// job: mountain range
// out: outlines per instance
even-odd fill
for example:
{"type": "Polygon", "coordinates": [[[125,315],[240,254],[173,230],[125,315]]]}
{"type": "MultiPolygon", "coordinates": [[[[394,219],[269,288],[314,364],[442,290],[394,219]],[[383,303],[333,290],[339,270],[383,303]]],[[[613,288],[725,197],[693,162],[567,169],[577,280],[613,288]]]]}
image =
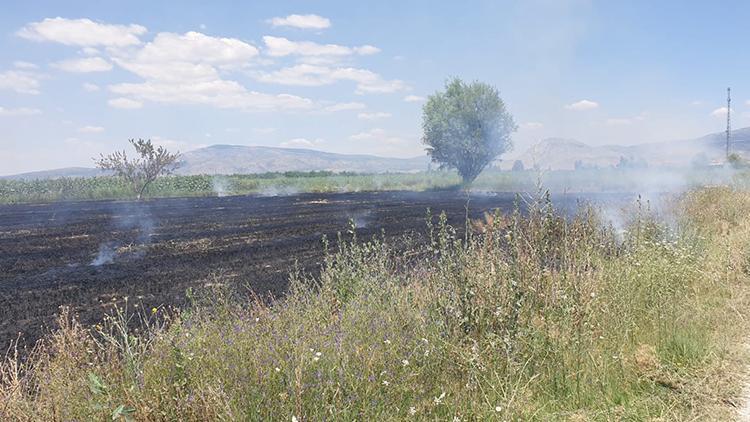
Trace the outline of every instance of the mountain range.
{"type": "MultiPolygon", "coordinates": [[[[391,158],[368,155],[339,154],[306,149],[227,145],[214,145],[184,153],[181,158],[180,166],[175,173],[181,175],[251,174],[255,173],[297,171],[327,171],[338,172],[347,171],[364,173],[411,172],[426,170],[430,159],[426,156],[407,158],[391,158]]],[[[544,139],[526,150],[518,158],[526,168],[538,167],[555,170],[582,167],[612,167],[625,162],[652,167],[721,164],[725,159],[726,132],[720,132],[693,139],[633,145],[629,146],[615,145],[592,146],[572,139],[552,138],[544,139]]],[[[68,177],[90,177],[107,174],[95,168],[71,167],[67,168],[33,172],[1,177],[8,179],[38,179],[68,177]]],[[[745,157],[750,156],[750,127],[731,131],[731,151],[745,157]]],[[[510,169],[515,160],[501,160],[497,166],[502,169],[510,169]]]]}
{"type": "MultiPolygon", "coordinates": [[[[593,146],[572,139],[550,138],[541,141],[525,151],[518,158],[526,168],[538,167],[551,170],[572,169],[579,167],[607,167],[616,166],[623,161],[640,166],[659,167],[682,167],[697,164],[701,165],[720,164],[726,160],[726,132],[720,132],[693,139],[632,145],[628,146],[616,145],[593,146]]],[[[750,127],[732,130],[730,151],[746,159],[750,154],[750,127]]],[[[503,169],[511,169],[513,160],[501,162],[499,167],[503,169]]]]}
{"type": "MultiPolygon", "coordinates": [[[[227,145],[214,145],[184,153],[180,158],[180,165],[174,173],[178,175],[190,175],[205,174],[212,175],[245,174],[294,171],[326,171],[339,172],[346,171],[366,173],[401,172],[414,172],[428,169],[429,160],[427,156],[408,158],[391,158],[368,155],[337,154],[307,149],[227,145]]],[[[50,178],[73,177],[91,177],[107,174],[95,168],[71,167],[66,168],[25,173],[0,178],[32,180],[50,178]]]]}

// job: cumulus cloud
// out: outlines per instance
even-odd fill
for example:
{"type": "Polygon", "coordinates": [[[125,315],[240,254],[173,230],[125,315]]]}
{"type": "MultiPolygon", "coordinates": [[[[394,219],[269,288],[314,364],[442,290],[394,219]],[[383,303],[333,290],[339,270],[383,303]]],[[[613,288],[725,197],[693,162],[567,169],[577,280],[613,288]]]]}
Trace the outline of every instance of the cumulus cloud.
{"type": "Polygon", "coordinates": [[[95,92],[100,90],[100,88],[98,85],[90,83],[84,83],[82,86],[85,91],[90,92],[95,92]]]}
{"type": "Polygon", "coordinates": [[[426,100],[424,97],[416,95],[408,95],[403,98],[403,101],[408,102],[422,102],[426,100]]]}
{"type": "Polygon", "coordinates": [[[257,48],[240,40],[229,38],[218,38],[195,32],[189,32],[183,35],[170,33],[159,33],[153,41],[133,53],[118,56],[113,59],[119,66],[145,79],[140,83],[123,83],[111,85],[108,90],[118,95],[142,103],[147,101],[168,104],[182,104],[207,105],[219,108],[230,108],[261,111],[272,111],[290,109],[308,109],[313,107],[313,102],[305,98],[288,94],[273,95],[250,91],[238,82],[224,79],[220,74],[221,69],[240,67],[259,54],[257,48]]]}
{"type": "MultiPolygon", "coordinates": [[[[718,117],[726,117],[727,113],[727,107],[720,107],[718,108],[713,110],[710,114],[711,116],[718,117]]],[[[734,110],[733,109],[729,109],[729,111],[734,112],[734,110]]]]}
{"type": "Polygon", "coordinates": [[[399,137],[390,135],[388,132],[381,128],[375,128],[368,131],[365,131],[349,136],[349,139],[355,141],[371,141],[379,144],[392,145],[401,145],[405,143],[405,140],[399,137]]]}
{"type": "Polygon", "coordinates": [[[324,140],[319,138],[313,140],[309,140],[305,138],[295,138],[290,140],[282,142],[279,145],[283,147],[304,148],[312,148],[320,145],[324,143],[324,140]]]}
{"type": "Polygon", "coordinates": [[[0,116],[7,117],[28,116],[42,114],[41,110],[33,108],[24,108],[26,107],[18,108],[8,108],[0,107],[0,116]]]}
{"type": "Polygon", "coordinates": [[[358,102],[347,102],[345,103],[339,103],[331,105],[324,107],[323,111],[334,112],[343,111],[358,110],[366,108],[365,104],[358,102]]]}
{"type": "Polygon", "coordinates": [[[120,98],[116,98],[108,100],[108,103],[111,107],[123,109],[138,109],[143,106],[142,102],[122,97],[118,97],[120,98]]]}
{"type": "Polygon", "coordinates": [[[112,47],[125,47],[140,44],[139,36],[146,33],[147,29],[140,25],[117,25],[100,23],[87,19],[68,19],[57,17],[55,18],[47,18],[40,22],[29,23],[18,31],[17,35],[23,38],[35,41],[57,42],[65,45],[85,47],[101,46],[112,47]]]}
{"type": "Polygon", "coordinates": [[[374,120],[391,117],[391,113],[383,112],[374,112],[372,113],[360,113],[356,116],[360,119],[367,120],[374,120]]]}
{"type": "Polygon", "coordinates": [[[390,93],[404,90],[408,88],[404,82],[399,80],[385,80],[378,74],[369,70],[350,67],[332,67],[307,64],[300,64],[268,73],[263,73],[256,75],[256,79],[262,82],[298,86],[318,86],[329,85],[339,81],[351,81],[356,83],[356,93],[360,94],[369,93],[390,93]]]}
{"type": "Polygon", "coordinates": [[[78,132],[83,133],[100,133],[106,130],[102,127],[98,126],[92,126],[88,125],[90,126],[84,126],[78,129],[78,132]]]}
{"type": "Polygon", "coordinates": [[[100,72],[112,70],[113,64],[100,57],[89,57],[91,58],[73,59],[53,63],[52,67],[68,72],[79,73],[100,72]]]}
{"type": "Polygon", "coordinates": [[[595,109],[599,107],[598,103],[594,101],[584,99],[570,104],[565,105],[565,109],[575,111],[583,111],[595,109]]]}
{"type": "Polygon", "coordinates": [[[300,15],[298,14],[292,14],[285,17],[275,17],[269,20],[270,24],[275,27],[292,27],[302,29],[325,29],[331,26],[330,20],[321,16],[313,14],[300,15]]]}
{"type": "Polygon", "coordinates": [[[10,90],[18,93],[36,95],[40,93],[39,88],[40,85],[39,78],[36,74],[22,71],[14,71],[10,71],[0,72],[0,90],[10,90]]]}
{"type": "Polygon", "coordinates": [[[292,41],[286,38],[270,36],[264,36],[263,40],[266,47],[266,54],[273,57],[283,57],[292,55],[303,56],[337,56],[364,55],[371,55],[380,52],[379,48],[370,45],[366,45],[357,47],[350,47],[334,44],[320,44],[309,41],[292,41]]]}
{"type": "Polygon", "coordinates": [[[30,70],[38,69],[37,65],[33,63],[25,61],[14,61],[13,64],[14,67],[19,69],[30,70]]]}

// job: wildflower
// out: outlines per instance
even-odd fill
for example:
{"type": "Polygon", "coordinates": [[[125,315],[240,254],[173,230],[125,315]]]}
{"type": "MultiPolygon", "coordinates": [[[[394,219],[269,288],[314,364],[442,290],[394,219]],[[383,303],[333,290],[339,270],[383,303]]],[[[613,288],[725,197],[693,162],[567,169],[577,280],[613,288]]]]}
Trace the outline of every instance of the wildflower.
{"type": "Polygon", "coordinates": [[[441,404],[442,401],[446,395],[445,391],[444,393],[443,391],[440,396],[434,398],[434,404],[437,405],[441,404]]]}
{"type": "Polygon", "coordinates": [[[461,420],[458,416],[454,416],[452,421],[455,422],[460,422],[461,420]]]}
{"type": "Polygon", "coordinates": [[[415,415],[417,411],[416,412],[416,408],[412,406],[412,407],[409,408],[409,414],[413,416],[414,415],[415,415]]]}
{"type": "Polygon", "coordinates": [[[155,307],[154,307],[151,309],[151,313],[154,314],[158,313],[157,312],[157,308],[155,307]]]}
{"type": "Polygon", "coordinates": [[[322,356],[322,353],[321,352],[317,352],[314,354],[318,357],[322,356]]]}
{"type": "Polygon", "coordinates": [[[274,369],[276,372],[280,372],[280,368],[279,367],[275,367],[274,369]]]}
{"type": "Polygon", "coordinates": [[[391,344],[391,341],[387,339],[385,341],[384,339],[384,344],[388,344],[387,345],[391,344]]]}
{"type": "Polygon", "coordinates": [[[382,384],[385,386],[389,386],[390,383],[388,382],[390,381],[384,380],[383,379],[382,384]]]}
{"type": "Polygon", "coordinates": [[[405,367],[409,365],[409,361],[405,359],[403,360],[402,361],[402,365],[405,367]]]}
{"type": "Polygon", "coordinates": [[[297,420],[296,416],[292,416],[292,422],[298,422],[298,418],[297,420]]]}
{"type": "Polygon", "coordinates": [[[502,411],[502,407],[500,406],[496,406],[495,409],[496,412],[500,412],[502,411]]]}

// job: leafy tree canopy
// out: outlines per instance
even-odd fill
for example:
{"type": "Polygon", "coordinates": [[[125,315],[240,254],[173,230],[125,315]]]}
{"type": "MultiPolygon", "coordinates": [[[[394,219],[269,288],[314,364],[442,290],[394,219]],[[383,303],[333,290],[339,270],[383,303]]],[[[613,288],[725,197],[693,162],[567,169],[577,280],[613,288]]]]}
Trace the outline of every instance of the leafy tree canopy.
{"type": "Polygon", "coordinates": [[[512,148],[511,135],[517,128],[512,116],[507,110],[498,92],[493,86],[479,82],[465,83],[457,77],[446,83],[445,91],[430,96],[423,108],[423,143],[427,145],[427,151],[433,161],[439,163],[442,167],[455,168],[461,176],[465,184],[471,183],[493,159],[512,148]]]}

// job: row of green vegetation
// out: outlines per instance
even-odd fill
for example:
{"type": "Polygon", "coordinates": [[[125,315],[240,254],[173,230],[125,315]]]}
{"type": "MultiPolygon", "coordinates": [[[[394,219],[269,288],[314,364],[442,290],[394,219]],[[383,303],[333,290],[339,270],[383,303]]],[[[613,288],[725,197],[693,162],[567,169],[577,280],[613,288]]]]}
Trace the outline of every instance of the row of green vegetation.
{"type": "Polygon", "coordinates": [[[736,341],[747,333],[750,304],[747,266],[750,247],[750,194],[726,188],[705,188],[676,199],[667,225],[640,203],[627,213],[624,233],[603,222],[594,209],[582,209],[574,219],[560,218],[542,197],[526,216],[493,214],[473,223],[469,237],[458,236],[442,217],[427,217],[426,241],[405,251],[382,240],[358,241],[353,227],[326,256],[320,277],[292,274],[291,289],[283,301],[242,301],[218,288],[181,315],[161,309],[145,310],[139,330],[133,330],[135,316],[121,310],[97,328],[85,328],[64,312],[60,318],[61,327],[23,362],[11,357],[0,368],[0,411],[4,420],[406,420],[674,420],[731,419],[740,388],[741,364],[748,352],[736,341]]]}
{"type": "MultiPolygon", "coordinates": [[[[295,172],[218,176],[201,175],[191,176],[166,176],[155,179],[142,194],[148,198],[197,196],[252,195],[274,196],[310,192],[346,192],[392,190],[404,190],[421,191],[435,189],[449,189],[461,187],[461,177],[454,171],[432,171],[428,172],[371,174],[320,172],[295,172]]],[[[721,168],[711,168],[682,170],[617,169],[613,168],[541,172],[528,170],[511,172],[492,169],[485,170],[472,184],[473,190],[503,192],[534,191],[540,182],[555,192],[626,192],[667,191],[708,184],[725,184],[738,178],[734,171],[721,168]]],[[[0,180],[0,203],[5,204],[70,200],[125,199],[134,198],[132,185],[122,177],[107,177],[30,180],[0,180]]]]}

